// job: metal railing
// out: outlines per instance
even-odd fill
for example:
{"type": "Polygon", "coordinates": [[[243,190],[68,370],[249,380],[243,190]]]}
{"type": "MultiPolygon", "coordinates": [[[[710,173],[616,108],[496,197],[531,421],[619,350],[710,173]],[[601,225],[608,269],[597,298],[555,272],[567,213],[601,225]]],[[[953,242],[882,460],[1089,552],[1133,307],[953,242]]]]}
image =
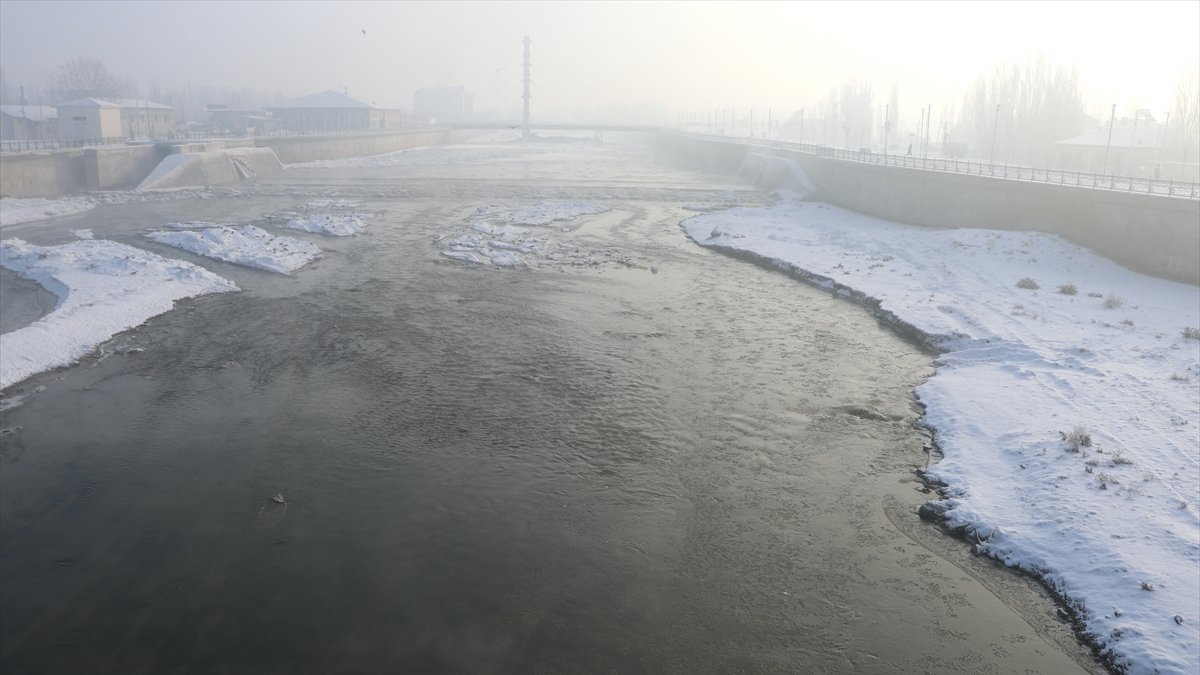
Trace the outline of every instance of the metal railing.
{"type": "Polygon", "coordinates": [[[993,163],[947,157],[921,157],[880,153],[867,150],[853,150],[814,144],[712,135],[683,132],[688,135],[715,141],[726,142],[770,149],[785,149],[826,158],[904,168],[979,176],[1007,180],[1015,180],[1114,191],[1134,192],[1200,200],[1200,184],[1193,182],[1103,174],[993,163]]]}
{"type": "Polygon", "coordinates": [[[249,132],[245,130],[223,131],[178,131],[152,138],[130,138],[118,137],[64,140],[60,139],[30,139],[24,140],[0,139],[0,152],[24,152],[132,144],[139,145],[161,142],[170,142],[284,137],[322,136],[335,135],[340,136],[393,134],[399,132],[410,132],[437,130],[448,128],[444,126],[405,126],[380,129],[310,130],[306,131],[277,130],[258,132],[249,132]]]}
{"type": "Polygon", "coordinates": [[[25,152],[43,150],[59,150],[64,149],[126,144],[127,139],[120,137],[88,139],[30,139],[18,140],[8,139],[0,140],[0,152],[25,152]]]}

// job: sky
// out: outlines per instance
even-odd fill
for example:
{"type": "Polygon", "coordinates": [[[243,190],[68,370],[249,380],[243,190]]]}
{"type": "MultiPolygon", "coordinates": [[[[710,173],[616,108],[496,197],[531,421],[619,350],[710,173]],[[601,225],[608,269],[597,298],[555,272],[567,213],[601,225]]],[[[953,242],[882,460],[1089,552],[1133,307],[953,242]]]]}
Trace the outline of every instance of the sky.
{"type": "Polygon", "coordinates": [[[55,65],[79,55],[100,58],[116,73],[146,83],[155,78],[166,88],[209,85],[256,89],[293,96],[340,87],[363,101],[411,109],[413,90],[426,85],[462,85],[475,94],[476,108],[514,106],[520,93],[521,37],[531,36],[535,105],[542,109],[650,105],[672,114],[729,108],[789,111],[812,105],[849,76],[873,81],[880,102],[896,82],[904,109],[958,102],[978,73],[1040,53],[1052,62],[1078,67],[1089,113],[1096,114],[1117,102],[1121,111],[1145,108],[1156,113],[1170,109],[1177,78],[1200,59],[1200,0],[1165,2],[600,2],[221,2],[27,2],[0,0],[0,64],[10,85],[42,86],[55,65]]]}

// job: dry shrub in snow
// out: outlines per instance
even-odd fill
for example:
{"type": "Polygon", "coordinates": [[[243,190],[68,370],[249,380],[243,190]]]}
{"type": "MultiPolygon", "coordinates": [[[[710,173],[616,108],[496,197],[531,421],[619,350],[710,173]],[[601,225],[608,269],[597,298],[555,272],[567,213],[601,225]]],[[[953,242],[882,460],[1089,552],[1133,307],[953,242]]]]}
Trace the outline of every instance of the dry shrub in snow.
{"type": "Polygon", "coordinates": [[[1036,290],[1040,288],[1036,281],[1028,277],[1024,277],[1018,281],[1016,285],[1019,288],[1032,290],[1036,290]]]}
{"type": "Polygon", "coordinates": [[[1115,309],[1121,307],[1124,303],[1123,299],[1113,294],[1109,294],[1106,298],[1103,304],[1105,309],[1115,309]]]}
{"type": "Polygon", "coordinates": [[[1071,295],[1077,295],[1077,289],[1075,285],[1070,282],[1058,285],[1057,289],[1060,294],[1071,295]]]}
{"type": "Polygon", "coordinates": [[[1125,457],[1120,449],[1118,449],[1113,451],[1111,460],[1114,465],[1131,465],[1134,463],[1132,459],[1125,457]]]}
{"type": "Polygon", "coordinates": [[[1200,340],[1200,328],[1194,327],[1185,327],[1182,331],[1182,336],[1186,339],[1196,340],[1200,340]]]}
{"type": "Polygon", "coordinates": [[[1080,426],[1076,426],[1070,433],[1060,432],[1062,439],[1066,444],[1068,452],[1078,453],[1083,448],[1092,446],[1092,441],[1090,433],[1086,427],[1080,426]]]}
{"type": "Polygon", "coordinates": [[[1095,292],[1089,292],[1087,297],[1099,298],[1103,297],[1103,294],[1095,292]]]}

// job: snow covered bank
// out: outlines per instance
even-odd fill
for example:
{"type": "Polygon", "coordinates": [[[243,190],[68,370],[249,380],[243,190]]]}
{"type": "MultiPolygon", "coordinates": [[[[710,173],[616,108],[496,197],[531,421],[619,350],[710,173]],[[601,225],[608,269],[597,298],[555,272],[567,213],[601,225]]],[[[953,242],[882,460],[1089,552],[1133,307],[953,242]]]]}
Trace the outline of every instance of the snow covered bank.
{"type": "Polygon", "coordinates": [[[593,215],[606,212],[609,207],[591,202],[542,202],[531,206],[507,207],[494,205],[479,207],[470,219],[472,232],[452,238],[442,256],[473,263],[509,267],[527,264],[526,255],[540,253],[553,260],[561,259],[561,243],[551,246],[547,235],[558,229],[574,229],[570,225],[551,228],[558,223],[566,223],[584,215],[593,215]],[[533,236],[534,228],[541,228],[545,235],[533,236]]]}
{"type": "Polygon", "coordinates": [[[930,504],[930,510],[975,541],[979,551],[1037,575],[1069,602],[1086,632],[1118,666],[1135,673],[1200,672],[1200,340],[1189,337],[1200,324],[1200,288],[1136,274],[1052,235],[986,230],[927,230],[876,219],[822,204],[786,201],[768,208],[741,208],[693,217],[683,224],[688,234],[702,245],[750,253],[846,295],[857,295],[883,316],[910,327],[942,351],[935,376],[916,390],[945,457],[927,475],[945,485],[946,500],[930,504]]]}
{"type": "Polygon", "coordinates": [[[19,239],[0,240],[0,265],[37,282],[59,297],[59,305],[53,312],[29,326],[0,335],[0,390],[37,373],[72,363],[121,331],[140,325],[148,319],[171,309],[176,300],[204,294],[239,290],[232,283],[191,263],[164,258],[146,251],[111,241],[84,239],[60,246],[44,247],[29,244],[19,239]]]}
{"type": "Polygon", "coordinates": [[[30,222],[87,211],[95,207],[98,204],[87,196],[72,196],[51,199],[43,198],[11,198],[7,197],[0,199],[0,226],[30,222]]]}
{"type": "Polygon", "coordinates": [[[146,234],[155,241],[219,260],[284,274],[289,274],[307,264],[319,256],[321,252],[317,246],[291,237],[277,237],[255,226],[247,225],[239,228],[222,226],[196,231],[157,231],[146,234]]]}

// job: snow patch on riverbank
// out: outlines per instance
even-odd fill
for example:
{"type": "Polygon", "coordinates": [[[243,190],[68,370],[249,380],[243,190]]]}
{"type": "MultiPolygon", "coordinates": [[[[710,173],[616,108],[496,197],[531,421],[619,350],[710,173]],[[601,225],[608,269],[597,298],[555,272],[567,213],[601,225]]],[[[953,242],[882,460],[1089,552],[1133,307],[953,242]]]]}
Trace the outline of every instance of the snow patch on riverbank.
{"type": "Polygon", "coordinates": [[[0,265],[40,284],[60,298],[54,311],[31,325],[0,335],[0,390],[38,373],[72,363],[118,333],[141,324],[152,317],[170,310],[176,300],[204,294],[239,290],[233,283],[188,262],[164,258],[140,249],[110,241],[83,239],[59,246],[41,247],[14,238],[0,241],[0,265]]]}
{"type": "Polygon", "coordinates": [[[930,505],[949,525],[964,532],[980,551],[1040,577],[1070,603],[1088,634],[1111,657],[1134,673],[1200,671],[1200,340],[1185,338],[1184,329],[1200,327],[1200,288],[1137,274],[1057,237],[1038,233],[983,230],[931,230],[893,223],[822,204],[786,200],[768,208],[739,208],[685,220],[685,231],[701,245],[750,253],[842,294],[859,298],[886,318],[911,327],[942,351],[935,376],[916,390],[944,457],[927,475],[947,485],[946,500],[930,505]]]}
{"type": "Polygon", "coordinates": [[[13,198],[7,197],[0,199],[0,226],[13,225],[28,222],[32,222],[50,218],[84,212],[93,208],[97,205],[95,201],[85,196],[71,196],[51,199],[43,198],[13,198]]]}
{"type": "Polygon", "coordinates": [[[146,235],[155,241],[219,260],[279,273],[287,275],[311,262],[320,255],[321,250],[313,244],[290,237],[275,236],[260,228],[250,225],[239,227],[220,226],[203,230],[167,231],[150,232],[146,235]]]}

